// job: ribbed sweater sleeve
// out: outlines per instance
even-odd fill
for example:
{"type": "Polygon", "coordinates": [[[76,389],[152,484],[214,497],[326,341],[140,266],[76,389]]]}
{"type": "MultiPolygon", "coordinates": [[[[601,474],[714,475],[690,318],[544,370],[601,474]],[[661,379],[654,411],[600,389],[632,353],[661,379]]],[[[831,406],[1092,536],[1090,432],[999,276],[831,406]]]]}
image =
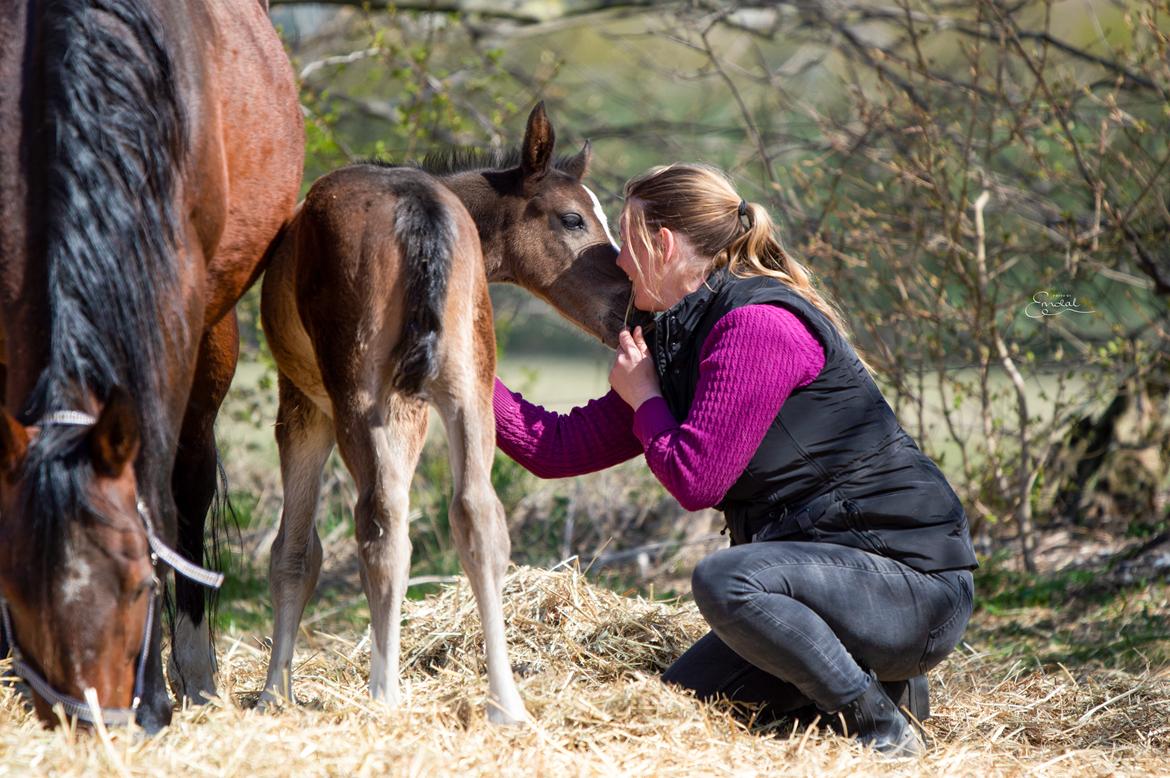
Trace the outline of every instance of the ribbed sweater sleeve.
{"type": "Polygon", "coordinates": [[[697,510],[717,504],[744,471],[785,400],[796,389],[812,382],[823,368],[825,359],[822,347],[803,322],[789,310],[772,305],[751,305],[732,310],[716,323],[701,348],[698,381],[689,414],[683,421],[676,420],[663,398],[657,396],[641,404],[634,416],[634,433],[643,446],[650,469],[686,510],[697,510]]]}
{"type": "Polygon", "coordinates": [[[496,424],[497,444],[506,454],[538,477],[545,478],[567,477],[601,470],[632,458],[642,453],[642,446],[632,432],[634,412],[614,390],[566,414],[560,414],[525,401],[520,394],[512,392],[497,378],[495,384],[493,402],[496,424]]]}

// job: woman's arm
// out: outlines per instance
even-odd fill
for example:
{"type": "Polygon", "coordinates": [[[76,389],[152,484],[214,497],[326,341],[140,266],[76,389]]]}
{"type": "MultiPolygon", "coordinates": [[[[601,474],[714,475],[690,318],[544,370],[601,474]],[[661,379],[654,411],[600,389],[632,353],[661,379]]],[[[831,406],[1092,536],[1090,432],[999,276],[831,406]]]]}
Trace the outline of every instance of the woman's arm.
{"type": "Polygon", "coordinates": [[[614,391],[566,414],[552,412],[524,400],[520,394],[512,392],[497,378],[493,398],[498,446],[509,456],[538,477],[553,478],[573,476],[604,469],[641,454],[642,446],[632,431],[634,413],[614,391]]]}
{"type": "Polygon", "coordinates": [[[652,397],[641,404],[634,417],[634,433],[643,445],[650,469],[687,510],[696,510],[717,504],[746,468],[784,402],[793,390],[812,382],[823,367],[825,358],[821,345],[795,313],[772,305],[752,305],[732,310],[717,323],[702,346],[698,383],[688,417],[679,424],[662,397],[652,397]]]}

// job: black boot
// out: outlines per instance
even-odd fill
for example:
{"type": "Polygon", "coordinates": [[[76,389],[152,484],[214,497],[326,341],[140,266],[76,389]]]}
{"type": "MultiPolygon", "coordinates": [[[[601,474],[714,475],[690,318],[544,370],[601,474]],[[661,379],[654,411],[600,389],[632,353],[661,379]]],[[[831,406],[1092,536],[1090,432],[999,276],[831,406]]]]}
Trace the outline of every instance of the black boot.
{"type": "Polygon", "coordinates": [[[922,742],[914,728],[889,697],[881,683],[871,673],[871,683],[860,696],[844,706],[839,712],[846,732],[884,755],[895,757],[911,757],[921,755],[925,750],[922,742]]]}
{"type": "Polygon", "coordinates": [[[886,693],[899,709],[914,721],[920,724],[930,718],[929,689],[927,678],[924,674],[902,681],[880,681],[886,693]]]}

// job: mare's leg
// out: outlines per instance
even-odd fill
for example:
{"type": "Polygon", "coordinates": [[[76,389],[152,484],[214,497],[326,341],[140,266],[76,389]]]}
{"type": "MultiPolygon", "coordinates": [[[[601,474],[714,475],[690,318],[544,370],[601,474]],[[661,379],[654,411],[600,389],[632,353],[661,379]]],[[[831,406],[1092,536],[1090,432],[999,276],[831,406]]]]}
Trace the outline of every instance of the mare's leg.
{"type": "Polygon", "coordinates": [[[374,400],[379,392],[372,388],[368,391],[357,389],[339,403],[335,398],[335,420],[340,451],[356,483],[358,498],[354,513],[362,582],[371,612],[371,646],[370,695],[374,699],[396,707],[400,702],[399,673],[401,612],[409,577],[411,547],[408,534],[409,486],[425,439],[428,407],[419,400],[393,395],[382,409],[374,400]]]}
{"type": "Polygon", "coordinates": [[[525,722],[528,716],[513,677],[507,651],[502,603],[503,582],[510,555],[510,543],[503,508],[492,486],[490,475],[495,446],[495,431],[492,404],[492,383],[494,372],[494,339],[489,320],[485,323],[477,320],[474,346],[464,358],[454,355],[447,360],[440,380],[444,385],[436,398],[447,430],[454,487],[449,513],[449,520],[457,549],[476,598],[484,634],[489,686],[488,719],[494,723],[507,724],[525,722]]]}
{"type": "MultiPolygon", "coordinates": [[[[182,426],[172,478],[172,488],[178,516],[178,552],[196,564],[204,564],[205,520],[215,493],[218,463],[213,431],[214,421],[232,380],[238,356],[239,341],[237,320],[233,310],[206,332],[200,344],[194,380],[182,426]]],[[[216,662],[208,617],[208,589],[177,574],[174,578],[176,611],[172,629],[172,649],[168,672],[172,688],[178,696],[201,705],[216,694],[216,662]]]]}
{"type": "Polygon", "coordinates": [[[280,458],[284,500],[280,527],[271,552],[269,575],[270,592],[274,615],[273,644],[262,703],[273,702],[279,695],[292,701],[291,680],[292,662],[296,635],[304,609],[316,586],[322,562],[322,547],[315,525],[322,470],[334,444],[333,422],[282,373],[279,377],[280,396],[276,432],[280,458]]]}

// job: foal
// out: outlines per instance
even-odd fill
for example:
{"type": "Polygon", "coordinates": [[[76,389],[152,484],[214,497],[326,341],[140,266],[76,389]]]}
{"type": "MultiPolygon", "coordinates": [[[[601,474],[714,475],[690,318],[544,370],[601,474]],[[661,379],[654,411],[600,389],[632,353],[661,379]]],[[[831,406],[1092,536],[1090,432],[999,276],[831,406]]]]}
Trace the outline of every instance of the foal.
{"type": "Polygon", "coordinates": [[[397,705],[401,606],[409,578],[408,490],[426,434],[428,401],[438,409],[447,431],[454,486],[449,518],[455,544],[477,600],[484,632],[490,692],[489,719],[500,724],[523,721],[527,714],[512,677],[505,643],[501,593],[510,547],[504,513],[489,479],[495,443],[492,398],[496,349],[487,281],[511,280],[541,295],[602,340],[614,343],[629,292],[628,280],[615,266],[617,251],[595,196],[581,184],[590,156],[588,144],[575,157],[553,164],[554,131],[541,104],[530,115],[518,166],[471,170],[472,160],[447,160],[441,178],[420,169],[363,164],[337,170],[315,182],[272,260],[262,287],[263,325],[279,369],[278,442],[285,495],[280,530],[271,550],[270,585],[275,617],[272,652],[263,701],[291,695],[291,663],[298,624],[319,576],[322,552],[314,521],[322,468],[335,442],[359,489],[355,517],[362,583],[370,605],[372,625],[370,692],[374,699],[397,705]]]}

